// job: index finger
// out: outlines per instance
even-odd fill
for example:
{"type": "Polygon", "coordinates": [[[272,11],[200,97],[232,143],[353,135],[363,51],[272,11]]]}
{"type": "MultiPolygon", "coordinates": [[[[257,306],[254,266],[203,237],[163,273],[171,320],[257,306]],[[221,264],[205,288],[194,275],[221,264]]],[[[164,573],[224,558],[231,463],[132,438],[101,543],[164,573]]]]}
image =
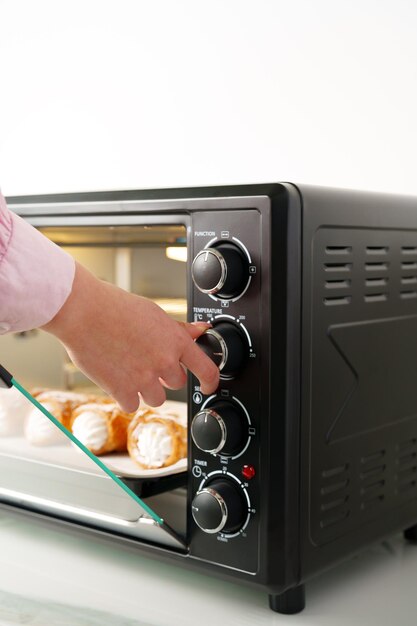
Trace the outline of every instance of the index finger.
{"type": "Polygon", "coordinates": [[[208,394],[212,393],[217,389],[219,382],[219,369],[214,363],[195,342],[191,340],[187,342],[180,360],[197,378],[200,382],[201,390],[203,394],[208,394]]]}

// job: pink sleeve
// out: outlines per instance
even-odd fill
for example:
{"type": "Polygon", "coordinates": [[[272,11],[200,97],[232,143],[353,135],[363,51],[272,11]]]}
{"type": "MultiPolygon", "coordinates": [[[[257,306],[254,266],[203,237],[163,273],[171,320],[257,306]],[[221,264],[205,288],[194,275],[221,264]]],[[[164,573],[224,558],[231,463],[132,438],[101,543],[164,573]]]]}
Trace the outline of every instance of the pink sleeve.
{"type": "Polygon", "coordinates": [[[73,258],[49,240],[21,218],[9,210],[3,197],[0,192],[0,334],[37,328],[49,322],[64,304],[71,291],[75,270],[75,263],[73,258]]]}

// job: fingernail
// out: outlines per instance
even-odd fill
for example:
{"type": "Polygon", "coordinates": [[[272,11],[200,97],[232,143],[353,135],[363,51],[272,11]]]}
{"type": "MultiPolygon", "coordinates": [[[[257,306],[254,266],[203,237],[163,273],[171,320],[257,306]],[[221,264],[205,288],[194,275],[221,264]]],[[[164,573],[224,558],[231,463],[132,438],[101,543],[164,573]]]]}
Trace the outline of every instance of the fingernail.
{"type": "Polygon", "coordinates": [[[211,327],[211,324],[208,322],[192,322],[192,326],[193,325],[197,327],[206,328],[211,327]]]}

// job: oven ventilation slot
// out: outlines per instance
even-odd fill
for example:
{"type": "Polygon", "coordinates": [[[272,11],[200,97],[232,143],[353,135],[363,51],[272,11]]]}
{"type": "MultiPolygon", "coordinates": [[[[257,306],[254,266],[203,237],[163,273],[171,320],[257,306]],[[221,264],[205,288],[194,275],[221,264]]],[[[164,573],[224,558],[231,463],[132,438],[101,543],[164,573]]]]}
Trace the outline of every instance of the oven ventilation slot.
{"type": "Polygon", "coordinates": [[[360,477],[362,481],[366,481],[375,479],[375,477],[382,473],[386,471],[386,467],[385,463],[380,465],[369,468],[365,470],[360,473],[360,477]]]}
{"type": "Polygon", "coordinates": [[[352,263],[343,261],[346,257],[350,260],[353,249],[351,245],[327,245],[324,249],[326,257],[323,267],[326,275],[324,283],[325,293],[323,299],[324,306],[337,306],[350,304],[352,297],[349,291],[351,287],[351,279],[345,276],[350,274],[352,267],[352,263]],[[329,260],[332,256],[335,260],[329,260]]]}
{"type": "Polygon", "coordinates": [[[386,480],[385,478],[387,466],[385,462],[386,450],[380,450],[361,458],[360,469],[360,508],[362,511],[367,510],[381,504],[385,499],[386,480]]]}
{"type": "Polygon", "coordinates": [[[389,263],[385,262],[366,262],[365,265],[365,269],[368,271],[378,271],[376,272],[383,271],[387,271],[389,266],[389,263]]]}
{"type": "Polygon", "coordinates": [[[344,521],[350,514],[350,510],[348,505],[349,497],[348,489],[350,484],[348,473],[349,464],[342,465],[327,469],[322,471],[322,485],[320,491],[321,496],[320,511],[320,528],[323,530],[336,525],[344,521]]]}
{"type": "Polygon", "coordinates": [[[351,301],[351,297],[349,296],[345,296],[343,297],[330,297],[324,298],[324,301],[325,305],[331,305],[329,306],[338,305],[345,305],[350,303],[351,301]]]}
{"type": "Polygon", "coordinates": [[[330,280],[326,281],[325,285],[326,289],[342,289],[349,288],[351,283],[350,279],[341,279],[339,280],[330,280]]]}
{"type": "MultiPolygon", "coordinates": [[[[405,309],[414,308],[417,302],[417,248],[415,232],[405,236],[403,232],[379,233],[374,243],[365,230],[359,231],[340,229],[336,228],[326,232],[326,239],[320,244],[320,256],[321,274],[316,276],[316,289],[321,305],[326,307],[327,315],[337,315],[338,320],[345,308],[347,314],[351,307],[342,306],[354,304],[357,309],[365,307],[369,310],[364,315],[373,315],[372,308],[377,316],[379,308],[384,309],[390,306],[390,302],[396,300],[405,309]],[[392,244],[387,241],[389,236],[392,240],[392,244]]],[[[326,323],[330,322],[326,317],[326,323]]]]}
{"type": "Polygon", "coordinates": [[[369,303],[386,301],[387,299],[387,294],[385,293],[380,293],[376,294],[366,294],[364,298],[365,298],[365,302],[369,303]]]}
{"type": "Polygon", "coordinates": [[[389,249],[387,246],[367,246],[366,249],[366,253],[370,255],[384,255],[388,253],[389,249]]]}
{"type": "Polygon", "coordinates": [[[325,263],[324,266],[326,272],[350,272],[351,270],[352,264],[350,263],[325,263]]]}
{"type": "Polygon", "coordinates": [[[369,508],[382,503],[386,497],[382,494],[377,494],[372,497],[369,497],[361,503],[361,509],[364,510],[369,509],[369,508]]]}
{"type": "Polygon", "coordinates": [[[413,261],[408,262],[408,261],[406,262],[402,262],[401,264],[401,268],[404,270],[408,271],[413,270],[417,270],[417,262],[413,261]]]}
{"type": "Polygon", "coordinates": [[[348,484],[348,479],[347,479],[340,481],[321,488],[321,494],[324,496],[328,495],[332,493],[340,491],[346,488],[348,484]]]}
{"type": "Polygon", "coordinates": [[[347,495],[343,497],[329,502],[321,505],[321,511],[324,512],[338,508],[343,505],[348,501],[348,497],[347,495]]]}
{"type": "Polygon", "coordinates": [[[377,287],[384,286],[388,284],[388,278],[382,277],[374,277],[372,278],[366,278],[365,285],[368,287],[377,287]]]}
{"type": "Polygon", "coordinates": [[[415,489],[417,485],[417,440],[414,438],[397,445],[397,460],[396,458],[397,471],[395,476],[396,480],[396,491],[398,495],[402,495],[412,489],[415,489]]]}
{"type": "Polygon", "coordinates": [[[374,463],[379,461],[385,457],[386,452],[384,449],[376,452],[374,452],[365,456],[361,458],[361,465],[367,466],[374,463]]]}
{"type": "Polygon", "coordinates": [[[335,255],[342,255],[349,254],[353,251],[351,246],[327,246],[326,249],[326,254],[335,255]]]}
{"type": "Polygon", "coordinates": [[[413,299],[417,297],[417,291],[413,290],[408,290],[410,291],[401,291],[400,293],[400,297],[403,299],[413,299]]]}
{"type": "Polygon", "coordinates": [[[320,524],[320,528],[325,529],[329,527],[329,526],[333,526],[343,521],[348,517],[350,513],[349,509],[343,509],[345,510],[335,511],[330,515],[325,518],[321,519],[320,524]]]}
{"type": "Polygon", "coordinates": [[[417,285],[417,259],[404,259],[404,256],[413,257],[417,257],[417,246],[411,245],[406,245],[401,247],[401,252],[403,256],[401,260],[401,269],[404,273],[401,277],[400,298],[403,300],[414,300],[417,296],[417,290],[412,288],[412,286],[417,285]]]}
{"type": "Polygon", "coordinates": [[[343,465],[331,468],[327,470],[323,470],[322,473],[322,477],[326,479],[331,478],[344,472],[348,470],[348,466],[349,465],[345,464],[343,465]]]}
{"type": "MultiPolygon", "coordinates": [[[[363,299],[366,304],[373,304],[387,302],[389,293],[387,289],[389,278],[387,275],[381,277],[381,272],[388,272],[390,264],[390,261],[373,261],[365,260],[365,286],[366,290],[363,299]],[[386,288],[381,290],[381,287],[386,288]]],[[[367,256],[386,256],[389,251],[389,247],[380,245],[369,245],[365,247],[367,256]]]]}
{"type": "Polygon", "coordinates": [[[326,245],[325,252],[326,257],[323,266],[325,274],[324,286],[325,290],[323,301],[324,305],[331,306],[348,305],[351,301],[351,296],[350,292],[351,284],[351,280],[349,276],[352,268],[352,263],[343,261],[346,256],[350,261],[352,250],[352,246],[348,245],[326,245]],[[332,256],[335,260],[329,260],[332,256]]]}

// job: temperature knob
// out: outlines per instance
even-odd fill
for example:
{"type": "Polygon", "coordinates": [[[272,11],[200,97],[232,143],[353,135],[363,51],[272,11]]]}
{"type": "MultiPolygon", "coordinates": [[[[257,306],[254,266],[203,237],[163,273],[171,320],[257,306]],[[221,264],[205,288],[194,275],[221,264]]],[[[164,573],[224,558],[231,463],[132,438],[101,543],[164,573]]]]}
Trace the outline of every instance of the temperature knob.
{"type": "Polygon", "coordinates": [[[219,401],[206,408],[198,412],[194,417],[191,426],[191,435],[194,442],[197,447],[204,452],[226,456],[232,456],[242,450],[246,442],[244,425],[246,421],[242,410],[230,402],[224,401],[219,401]]]}
{"type": "Polygon", "coordinates": [[[194,283],[199,290],[204,293],[218,296],[224,299],[230,299],[239,295],[243,292],[248,282],[249,276],[249,263],[247,258],[241,249],[234,244],[227,242],[223,242],[215,246],[204,249],[198,253],[194,259],[192,266],[192,276],[194,283]]]}
{"type": "Polygon", "coordinates": [[[243,496],[230,479],[225,478],[213,480],[197,492],[192,503],[192,513],[195,523],[205,532],[211,534],[219,532],[231,533],[239,530],[243,524],[245,520],[247,512],[247,504],[245,509],[245,502],[243,496]]]}
{"type": "Polygon", "coordinates": [[[196,341],[202,349],[214,362],[219,368],[223,378],[231,378],[241,369],[248,355],[248,342],[242,330],[235,324],[228,322],[220,322],[203,333],[196,341]]]}

